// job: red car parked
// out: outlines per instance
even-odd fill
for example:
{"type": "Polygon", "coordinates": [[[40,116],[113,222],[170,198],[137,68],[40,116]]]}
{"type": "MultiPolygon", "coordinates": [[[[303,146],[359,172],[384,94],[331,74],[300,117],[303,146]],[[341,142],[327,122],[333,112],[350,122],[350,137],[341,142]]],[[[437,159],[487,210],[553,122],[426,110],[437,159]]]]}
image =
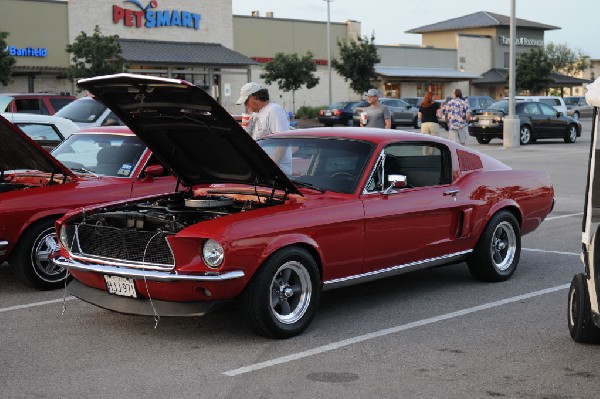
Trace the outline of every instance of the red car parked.
{"type": "Polygon", "coordinates": [[[484,281],[504,281],[514,273],[520,258],[521,236],[535,230],[553,208],[554,192],[546,172],[513,170],[488,156],[446,140],[424,135],[378,129],[342,128],[319,128],[274,134],[257,143],[210,96],[196,86],[179,80],[122,74],[82,80],[79,85],[106,103],[182,181],[182,189],[171,194],[99,206],[69,213],[58,222],[61,255],[54,261],[74,274],[67,291],[85,301],[113,311],[143,315],[195,316],[205,314],[224,302],[238,298],[243,316],[251,330],[267,336],[283,338],[301,333],[314,317],[322,290],[352,284],[418,269],[465,261],[473,276],[484,281]]]}
{"type": "Polygon", "coordinates": [[[7,259],[17,277],[26,285],[39,289],[53,289],[65,284],[66,270],[49,262],[49,254],[57,249],[54,224],[57,219],[70,210],[95,204],[138,196],[168,192],[175,188],[174,176],[166,174],[164,169],[142,142],[125,127],[88,129],[72,135],[50,154],[14,125],[0,117],[0,264],[7,259]]]}

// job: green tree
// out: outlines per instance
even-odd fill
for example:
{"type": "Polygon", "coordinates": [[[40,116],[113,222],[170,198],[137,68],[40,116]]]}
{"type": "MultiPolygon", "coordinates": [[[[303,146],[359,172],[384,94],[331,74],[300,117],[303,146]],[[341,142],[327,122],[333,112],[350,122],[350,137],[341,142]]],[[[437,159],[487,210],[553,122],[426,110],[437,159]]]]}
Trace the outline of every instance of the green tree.
{"type": "Polygon", "coordinates": [[[280,89],[286,92],[292,91],[292,110],[295,114],[295,91],[306,85],[307,90],[315,87],[319,82],[319,78],[312,75],[316,70],[316,65],[313,59],[313,55],[310,51],[301,57],[297,54],[292,54],[276,53],[272,61],[266,64],[264,70],[266,71],[259,76],[264,79],[266,84],[270,84],[276,81],[280,89]]]}
{"type": "Polygon", "coordinates": [[[569,48],[566,44],[556,44],[549,42],[545,48],[545,52],[551,64],[554,71],[566,75],[571,76],[584,71],[590,66],[589,61],[589,57],[580,50],[574,51],[569,48]]]}
{"type": "Polygon", "coordinates": [[[12,68],[16,61],[13,57],[8,54],[7,48],[7,44],[6,40],[10,34],[8,32],[0,31],[0,82],[3,86],[7,86],[12,76],[12,68]]]}
{"type": "Polygon", "coordinates": [[[542,93],[546,92],[553,80],[550,76],[552,69],[552,65],[544,50],[540,49],[533,49],[530,51],[519,55],[516,61],[516,86],[518,90],[528,90],[531,94],[542,93]]]}
{"type": "Polygon", "coordinates": [[[332,60],[332,66],[346,81],[350,81],[350,86],[356,93],[361,94],[371,88],[371,81],[375,76],[375,64],[381,61],[374,43],[375,38],[372,34],[370,40],[366,36],[362,38],[359,37],[357,41],[351,40],[337,41],[340,53],[340,62],[336,59],[332,60]]]}
{"type": "Polygon", "coordinates": [[[96,25],[92,36],[89,36],[83,31],[76,37],[74,42],[66,46],[66,51],[72,54],[71,59],[73,64],[71,66],[68,73],[70,78],[82,78],[117,73],[123,70],[124,61],[121,56],[121,48],[118,39],[118,35],[108,36],[103,36],[98,25],[96,25]]]}

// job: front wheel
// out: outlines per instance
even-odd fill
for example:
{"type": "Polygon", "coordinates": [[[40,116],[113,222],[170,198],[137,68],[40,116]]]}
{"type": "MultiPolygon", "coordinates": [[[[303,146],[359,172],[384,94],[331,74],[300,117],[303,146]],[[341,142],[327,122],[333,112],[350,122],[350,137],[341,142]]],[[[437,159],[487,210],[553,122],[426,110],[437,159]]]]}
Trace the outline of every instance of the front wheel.
{"type": "Polygon", "coordinates": [[[507,211],[500,211],[493,216],[482,233],[472,255],[467,261],[468,269],[474,277],[482,281],[495,282],[505,281],[510,278],[515,271],[519,261],[520,256],[521,244],[520,229],[517,221],[513,214],[507,211]]]}
{"type": "Polygon", "coordinates": [[[572,117],[576,120],[579,120],[580,119],[580,115],[579,112],[575,112],[572,117]]]}
{"type": "Polygon", "coordinates": [[[531,129],[527,126],[521,126],[520,131],[520,142],[523,146],[524,145],[531,143],[531,129]]]}
{"type": "Polygon", "coordinates": [[[320,299],[321,289],[321,282],[319,269],[313,257],[303,248],[291,247],[279,251],[270,258],[261,266],[245,289],[241,299],[241,309],[248,328],[258,334],[274,338],[287,338],[298,335],[307,328],[314,316],[320,299]]]}
{"type": "Polygon", "coordinates": [[[10,259],[9,262],[17,278],[26,285],[41,290],[49,290],[58,288],[64,285],[64,281],[67,277],[66,269],[54,265],[51,261],[49,256],[58,250],[58,244],[53,219],[38,222],[29,227],[20,238],[10,259]]]}
{"type": "Polygon", "coordinates": [[[415,117],[413,121],[413,127],[416,129],[420,129],[422,124],[420,119],[417,118],[419,117],[415,117]]]}
{"type": "Polygon", "coordinates": [[[490,143],[491,139],[490,137],[480,136],[476,136],[476,139],[479,144],[486,144],[490,143]]]}
{"type": "Polygon", "coordinates": [[[577,127],[574,125],[570,125],[567,132],[564,137],[564,142],[567,143],[573,143],[576,141],[577,137],[577,127]]]}
{"type": "Polygon", "coordinates": [[[568,326],[570,334],[573,340],[580,343],[587,343],[591,344],[600,343],[600,328],[594,324],[592,319],[590,301],[585,275],[581,273],[574,276],[571,283],[568,295],[568,326]]]}

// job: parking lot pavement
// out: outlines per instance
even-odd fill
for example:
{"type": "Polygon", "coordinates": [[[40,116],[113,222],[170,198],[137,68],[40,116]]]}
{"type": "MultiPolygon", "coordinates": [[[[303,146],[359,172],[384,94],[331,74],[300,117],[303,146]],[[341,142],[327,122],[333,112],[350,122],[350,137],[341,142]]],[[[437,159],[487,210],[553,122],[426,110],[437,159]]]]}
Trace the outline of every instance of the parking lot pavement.
{"type": "Polygon", "coordinates": [[[153,319],[111,313],[68,297],[63,315],[63,291],[37,292],[17,284],[6,264],[0,266],[0,389],[6,398],[153,397],[209,397],[220,398],[292,396],[296,398],[333,397],[395,398],[400,397],[492,397],[596,397],[600,378],[600,346],[577,345],[570,339],[566,323],[567,286],[572,276],[583,268],[579,259],[581,220],[591,122],[583,120],[584,134],[573,145],[556,140],[505,150],[499,140],[483,146],[472,140],[467,144],[516,168],[547,170],[553,181],[558,202],[555,209],[539,229],[523,238],[521,260],[515,275],[505,283],[491,284],[474,281],[464,264],[432,269],[324,293],[316,319],[303,335],[288,340],[276,341],[254,336],[243,327],[235,305],[201,318],[161,318],[156,329],[153,319]]]}

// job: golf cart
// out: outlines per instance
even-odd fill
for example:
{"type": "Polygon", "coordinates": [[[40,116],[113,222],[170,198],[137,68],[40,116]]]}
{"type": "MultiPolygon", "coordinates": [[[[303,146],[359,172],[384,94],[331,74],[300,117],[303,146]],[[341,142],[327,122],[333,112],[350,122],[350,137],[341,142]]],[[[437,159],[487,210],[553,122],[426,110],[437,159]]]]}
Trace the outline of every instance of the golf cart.
{"type": "Polygon", "coordinates": [[[584,264],[584,273],[579,273],[573,277],[568,296],[568,325],[570,334],[574,341],[581,343],[600,343],[600,142],[598,124],[598,113],[600,105],[600,78],[587,87],[586,100],[593,108],[592,130],[587,183],[584,210],[581,258],[584,264]]]}

